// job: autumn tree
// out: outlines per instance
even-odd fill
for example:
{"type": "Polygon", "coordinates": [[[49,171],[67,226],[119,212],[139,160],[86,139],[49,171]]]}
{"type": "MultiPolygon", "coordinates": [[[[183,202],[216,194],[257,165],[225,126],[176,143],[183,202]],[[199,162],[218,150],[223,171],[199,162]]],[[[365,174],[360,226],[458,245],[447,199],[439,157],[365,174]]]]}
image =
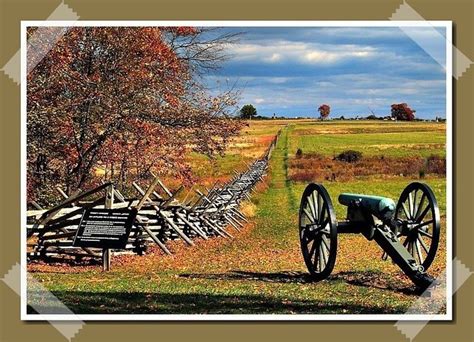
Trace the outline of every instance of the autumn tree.
{"type": "Polygon", "coordinates": [[[326,104],[322,104],[318,109],[318,110],[320,114],[320,118],[324,120],[324,119],[328,117],[330,113],[330,106],[326,104]]]}
{"type": "MultiPolygon", "coordinates": [[[[42,197],[57,184],[71,192],[98,182],[93,176],[97,168],[107,169],[113,178],[125,180],[130,172],[139,177],[152,171],[182,176],[189,175],[189,166],[184,161],[184,154],[190,149],[212,156],[223,152],[230,138],[239,132],[240,124],[230,118],[235,106],[237,93],[232,89],[215,96],[209,95],[196,76],[204,70],[217,67],[225,59],[224,48],[234,37],[230,36],[208,37],[203,29],[187,27],[71,27],[27,76],[27,98],[28,180],[29,198],[42,197]]],[[[51,38],[47,28],[40,33],[31,27],[27,34],[36,40],[35,46],[42,46],[51,38]]],[[[35,63],[36,50],[29,48],[27,54],[28,63],[35,63]]]]}
{"type": "Polygon", "coordinates": [[[251,119],[257,116],[257,111],[255,107],[251,104],[245,104],[240,110],[240,118],[245,119],[251,119]]]}
{"type": "Polygon", "coordinates": [[[391,116],[396,119],[399,120],[406,121],[410,121],[414,120],[416,111],[411,109],[407,104],[408,103],[401,103],[399,104],[392,104],[391,107],[391,116]]]}

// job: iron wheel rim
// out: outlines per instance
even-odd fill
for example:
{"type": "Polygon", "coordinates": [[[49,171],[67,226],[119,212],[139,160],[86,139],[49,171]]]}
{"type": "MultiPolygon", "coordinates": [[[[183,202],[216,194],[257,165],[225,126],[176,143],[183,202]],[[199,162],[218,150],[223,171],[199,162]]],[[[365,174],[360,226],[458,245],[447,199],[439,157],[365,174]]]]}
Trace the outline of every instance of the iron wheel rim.
{"type": "Polygon", "coordinates": [[[314,280],[322,280],[328,277],[331,273],[335,265],[337,249],[337,223],[332,202],[327,191],[322,185],[311,183],[306,188],[302,196],[299,214],[299,234],[301,249],[305,263],[311,275],[314,280]]]}
{"type": "Polygon", "coordinates": [[[413,182],[406,187],[400,196],[395,213],[395,219],[405,227],[398,233],[398,237],[402,240],[402,243],[418,264],[422,266],[425,271],[429,268],[434,260],[439,245],[440,233],[440,214],[437,202],[433,192],[429,186],[423,183],[413,182]]]}

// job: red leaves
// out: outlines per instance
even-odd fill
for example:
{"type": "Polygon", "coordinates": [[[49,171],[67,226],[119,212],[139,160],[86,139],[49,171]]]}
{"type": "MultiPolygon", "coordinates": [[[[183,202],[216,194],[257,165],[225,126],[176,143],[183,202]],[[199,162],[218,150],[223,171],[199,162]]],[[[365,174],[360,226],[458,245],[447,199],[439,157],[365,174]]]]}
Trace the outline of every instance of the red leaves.
{"type": "Polygon", "coordinates": [[[195,35],[194,34],[198,33],[198,32],[197,28],[193,27],[177,27],[175,33],[179,36],[195,35]]]}
{"type": "Polygon", "coordinates": [[[199,29],[195,27],[168,27],[164,28],[166,31],[174,33],[177,36],[190,36],[195,35],[199,33],[199,29]]]}
{"type": "Polygon", "coordinates": [[[392,104],[391,107],[391,115],[398,120],[410,121],[414,120],[416,111],[411,109],[407,104],[408,103],[401,103],[399,104],[392,104]]]}
{"type": "MultiPolygon", "coordinates": [[[[184,154],[191,149],[208,154],[222,153],[229,137],[237,133],[240,125],[227,117],[235,103],[235,94],[230,92],[214,97],[209,96],[193,78],[195,69],[191,68],[192,62],[201,63],[203,55],[197,54],[199,59],[194,62],[192,56],[202,50],[207,53],[204,58],[214,61],[211,47],[220,43],[216,40],[208,44],[199,39],[199,45],[193,45],[193,36],[201,34],[199,29],[188,27],[161,28],[153,27],[71,27],[28,75],[27,93],[28,129],[28,178],[35,180],[29,183],[38,195],[59,184],[71,191],[96,182],[93,171],[97,169],[105,170],[105,177],[126,179],[146,176],[150,170],[189,176],[189,167],[184,161],[184,154]],[[40,180],[32,167],[40,154],[47,156],[46,169],[40,180]],[[189,40],[178,48],[173,43],[177,37],[189,40]]],[[[45,31],[31,29],[27,32],[37,43],[38,48],[51,41],[51,31],[48,27],[45,31]]],[[[30,49],[27,56],[34,56],[37,51],[30,49]]]]}
{"type": "Polygon", "coordinates": [[[320,113],[320,117],[323,119],[329,116],[330,112],[330,106],[326,104],[322,104],[318,109],[319,113],[320,113]]]}

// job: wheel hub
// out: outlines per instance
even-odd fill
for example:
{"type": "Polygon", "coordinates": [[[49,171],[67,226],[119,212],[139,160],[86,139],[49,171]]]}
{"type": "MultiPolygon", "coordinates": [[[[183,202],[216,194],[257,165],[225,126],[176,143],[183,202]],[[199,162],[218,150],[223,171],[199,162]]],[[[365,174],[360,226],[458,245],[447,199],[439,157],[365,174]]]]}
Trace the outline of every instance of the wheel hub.
{"type": "Polygon", "coordinates": [[[411,234],[418,229],[415,227],[420,224],[418,223],[417,223],[412,220],[409,220],[401,222],[401,235],[407,236],[407,235],[411,234]]]}

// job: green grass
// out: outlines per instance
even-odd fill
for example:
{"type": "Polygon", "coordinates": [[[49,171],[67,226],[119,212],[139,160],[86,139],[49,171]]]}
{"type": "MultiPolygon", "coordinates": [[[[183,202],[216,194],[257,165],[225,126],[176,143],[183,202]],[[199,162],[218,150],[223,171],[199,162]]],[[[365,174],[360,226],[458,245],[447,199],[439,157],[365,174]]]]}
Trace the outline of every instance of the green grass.
{"type": "Polygon", "coordinates": [[[247,164],[262,156],[270,140],[261,140],[271,138],[277,134],[280,129],[285,126],[287,121],[281,120],[264,120],[258,121],[253,121],[247,121],[242,128],[239,136],[231,140],[228,145],[226,152],[223,156],[217,155],[212,159],[202,154],[192,152],[187,157],[187,162],[191,165],[192,172],[195,177],[198,184],[206,184],[213,183],[213,178],[217,178],[226,179],[233,175],[234,171],[240,172],[245,170],[247,164]]]}
{"type": "Polygon", "coordinates": [[[198,153],[190,153],[190,159],[192,159],[193,167],[193,174],[198,177],[201,178],[212,176],[227,175],[232,175],[233,170],[238,171],[245,168],[245,163],[248,163],[252,161],[252,158],[244,156],[240,154],[226,154],[223,156],[218,156],[213,159],[198,153]]]}
{"type": "MultiPolygon", "coordinates": [[[[317,283],[310,282],[299,248],[297,217],[300,196],[306,184],[290,182],[287,178],[287,160],[298,136],[299,127],[296,123],[283,131],[272,157],[267,182],[269,187],[252,198],[257,208],[252,226],[246,227],[241,233],[230,230],[236,239],[214,239],[207,241],[197,241],[196,247],[186,248],[180,241],[169,246],[176,254],[172,256],[165,256],[158,252],[142,257],[137,256],[113,257],[111,272],[101,273],[99,266],[82,267],[56,266],[38,266],[34,275],[75,313],[152,313],[156,314],[177,313],[338,313],[402,313],[418,299],[411,283],[395,265],[380,259],[381,252],[374,242],[369,242],[361,236],[340,236],[336,267],[328,280],[317,283]]],[[[334,202],[341,191],[379,194],[397,199],[402,189],[411,181],[406,177],[325,183],[334,202]]],[[[445,179],[428,179],[429,183],[434,189],[443,213],[445,209],[445,179]]],[[[53,310],[36,289],[29,287],[29,302],[53,310]]],[[[435,275],[442,272],[445,260],[442,252],[433,267],[435,275]]],[[[335,203],[338,218],[344,218],[344,208],[335,203]]],[[[380,135],[379,139],[387,139],[387,135],[380,135]]]]}
{"type": "Polygon", "coordinates": [[[294,136],[289,147],[290,154],[294,155],[299,147],[305,153],[318,153],[326,155],[336,155],[343,151],[351,149],[359,151],[366,155],[381,155],[398,157],[419,156],[426,157],[433,154],[445,156],[446,133],[444,124],[422,123],[414,123],[410,124],[402,123],[375,123],[371,122],[364,125],[355,122],[351,124],[343,123],[304,124],[295,129],[294,136]]]}

